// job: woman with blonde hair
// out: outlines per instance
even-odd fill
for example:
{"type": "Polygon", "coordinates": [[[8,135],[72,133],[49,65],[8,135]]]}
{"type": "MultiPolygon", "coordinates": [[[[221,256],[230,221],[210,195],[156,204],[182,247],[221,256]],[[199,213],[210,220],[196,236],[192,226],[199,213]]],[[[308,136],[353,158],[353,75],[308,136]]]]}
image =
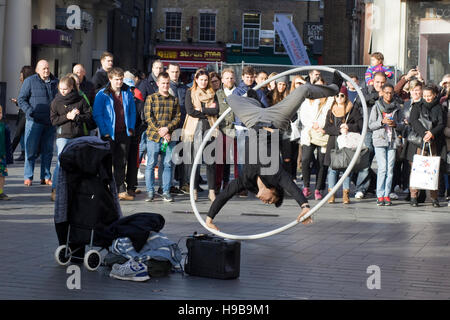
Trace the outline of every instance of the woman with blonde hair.
{"type": "MultiPolygon", "coordinates": [[[[311,196],[310,186],[311,166],[314,160],[314,154],[317,149],[317,175],[314,196],[315,200],[321,200],[323,196],[320,191],[324,189],[326,179],[327,169],[324,164],[324,160],[328,138],[328,136],[323,129],[325,125],[326,116],[334,101],[334,97],[331,96],[318,99],[305,99],[297,113],[302,124],[301,136],[302,154],[302,171],[304,186],[303,193],[306,198],[311,196]]],[[[325,81],[321,78],[313,84],[325,85],[325,81]]]]}
{"type": "MultiPolygon", "coordinates": [[[[335,186],[340,174],[344,170],[335,170],[330,167],[331,159],[331,150],[336,148],[338,136],[352,132],[361,132],[363,123],[361,113],[355,108],[353,108],[353,104],[349,101],[347,88],[343,86],[335,98],[335,100],[331,108],[328,112],[325,122],[324,130],[329,136],[324,161],[324,166],[329,166],[328,173],[328,193],[335,186]]],[[[350,199],[349,195],[350,191],[350,175],[344,180],[343,187],[343,204],[350,204],[350,199]]],[[[335,203],[335,194],[328,201],[328,203],[335,203]]]]}
{"type": "Polygon", "coordinates": [[[291,84],[290,93],[300,86],[306,83],[306,80],[301,75],[297,75],[292,79],[291,84]]]}
{"type": "MultiPolygon", "coordinates": [[[[195,74],[193,84],[191,89],[187,90],[185,100],[185,106],[187,115],[183,127],[182,139],[185,145],[185,151],[190,147],[191,153],[190,164],[185,165],[186,176],[190,177],[191,172],[196,152],[203,138],[205,132],[211,128],[217,119],[219,111],[219,105],[214,91],[211,84],[211,80],[207,72],[203,69],[199,69],[195,74]]],[[[207,178],[209,193],[209,199],[214,202],[215,196],[215,162],[206,165],[207,171],[207,178]]],[[[200,166],[198,166],[195,180],[194,191],[194,198],[197,199],[197,191],[199,187],[200,166]]],[[[212,136],[214,140],[218,135],[218,131],[216,128],[212,136]]],[[[211,140],[206,147],[207,149],[209,144],[214,143],[211,140]]],[[[210,155],[215,159],[215,154],[210,155]]]]}

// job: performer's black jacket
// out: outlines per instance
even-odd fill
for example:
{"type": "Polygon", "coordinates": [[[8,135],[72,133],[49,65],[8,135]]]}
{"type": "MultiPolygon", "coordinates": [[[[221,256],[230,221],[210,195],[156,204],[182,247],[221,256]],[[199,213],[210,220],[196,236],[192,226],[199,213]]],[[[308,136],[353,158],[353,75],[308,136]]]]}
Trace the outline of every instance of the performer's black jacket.
{"type": "MultiPolygon", "coordinates": [[[[277,207],[281,206],[284,196],[284,192],[286,192],[294,198],[300,206],[308,202],[301,190],[293,181],[291,177],[283,168],[281,160],[278,156],[278,169],[275,174],[269,175],[261,175],[261,169],[270,166],[262,164],[258,156],[257,164],[244,164],[243,167],[242,174],[236,179],[230,182],[228,185],[216,198],[209,209],[208,216],[213,219],[226,203],[235,195],[246,190],[251,192],[257,194],[259,190],[257,183],[257,179],[259,176],[266,187],[276,189],[280,199],[275,205],[277,207]]],[[[249,143],[246,143],[246,162],[249,162],[249,143]]],[[[270,136],[268,140],[269,143],[262,145],[270,151],[270,136]]]]}

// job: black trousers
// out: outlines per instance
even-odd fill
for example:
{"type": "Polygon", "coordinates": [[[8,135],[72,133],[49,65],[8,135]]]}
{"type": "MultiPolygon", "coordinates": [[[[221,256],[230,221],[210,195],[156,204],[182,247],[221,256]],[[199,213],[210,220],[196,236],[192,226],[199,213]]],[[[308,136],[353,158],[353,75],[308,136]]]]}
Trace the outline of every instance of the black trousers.
{"type": "MultiPolygon", "coordinates": [[[[184,178],[186,183],[189,184],[190,180],[191,173],[195,156],[197,150],[195,150],[194,143],[187,142],[185,145],[185,150],[190,147],[191,152],[190,156],[190,160],[191,160],[189,164],[184,164],[184,178]]],[[[206,164],[207,180],[209,190],[215,190],[216,168],[216,164],[214,163],[212,164],[206,164]]],[[[194,188],[199,188],[200,172],[200,165],[198,165],[196,172],[194,188]]],[[[214,139],[206,144],[205,149],[212,143],[214,143],[214,139]]]]}
{"type": "Polygon", "coordinates": [[[12,151],[13,153],[20,142],[20,141],[25,132],[26,117],[24,112],[21,110],[19,110],[18,117],[16,123],[16,129],[12,144],[12,151]]]}
{"type": "Polygon", "coordinates": [[[324,166],[324,162],[325,154],[320,151],[321,147],[313,144],[309,146],[303,145],[302,148],[302,171],[304,186],[308,188],[310,187],[310,177],[311,173],[310,164],[313,158],[314,152],[317,148],[318,152],[318,162],[319,166],[317,172],[316,179],[316,183],[315,190],[322,190],[325,188],[325,184],[327,173],[328,167],[324,166]]]}
{"type": "Polygon", "coordinates": [[[135,135],[129,138],[130,143],[129,145],[127,162],[126,171],[126,182],[127,190],[135,191],[138,185],[138,181],[137,177],[139,166],[138,161],[139,145],[140,139],[140,135],[135,135]]]}
{"type": "Polygon", "coordinates": [[[130,143],[130,139],[126,132],[115,132],[115,139],[110,141],[111,145],[111,149],[113,162],[113,172],[117,188],[119,193],[128,191],[125,185],[126,169],[128,160],[128,156],[130,143]]]}
{"type": "Polygon", "coordinates": [[[296,179],[297,173],[297,161],[299,150],[299,144],[295,141],[291,142],[291,141],[286,139],[282,139],[281,142],[281,152],[283,168],[291,175],[292,179],[296,179]]]}

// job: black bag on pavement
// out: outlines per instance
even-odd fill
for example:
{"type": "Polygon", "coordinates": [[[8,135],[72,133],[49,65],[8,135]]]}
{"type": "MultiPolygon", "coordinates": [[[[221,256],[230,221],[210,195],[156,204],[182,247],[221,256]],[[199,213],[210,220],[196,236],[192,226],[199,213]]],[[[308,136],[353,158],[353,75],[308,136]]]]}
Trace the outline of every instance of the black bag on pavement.
{"type": "Polygon", "coordinates": [[[204,277],[222,279],[231,279],[238,278],[240,273],[240,251],[241,245],[239,241],[224,239],[216,236],[208,235],[197,235],[195,234],[186,240],[186,245],[188,252],[184,268],[186,273],[190,275],[204,277]]]}

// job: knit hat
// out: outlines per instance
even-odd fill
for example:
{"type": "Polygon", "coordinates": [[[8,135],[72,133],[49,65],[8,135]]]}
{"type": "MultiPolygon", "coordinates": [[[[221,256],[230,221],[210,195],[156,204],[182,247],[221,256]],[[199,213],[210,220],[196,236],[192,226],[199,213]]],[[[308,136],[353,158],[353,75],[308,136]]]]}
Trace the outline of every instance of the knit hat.
{"type": "Polygon", "coordinates": [[[348,96],[348,91],[346,87],[345,86],[341,86],[340,91],[338,92],[343,93],[347,98],[348,96]]]}
{"type": "Polygon", "coordinates": [[[283,76],[279,78],[274,81],[278,84],[279,82],[283,82],[287,84],[288,84],[289,80],[288,82],[288,78],[287,76],[283,76]]]}

